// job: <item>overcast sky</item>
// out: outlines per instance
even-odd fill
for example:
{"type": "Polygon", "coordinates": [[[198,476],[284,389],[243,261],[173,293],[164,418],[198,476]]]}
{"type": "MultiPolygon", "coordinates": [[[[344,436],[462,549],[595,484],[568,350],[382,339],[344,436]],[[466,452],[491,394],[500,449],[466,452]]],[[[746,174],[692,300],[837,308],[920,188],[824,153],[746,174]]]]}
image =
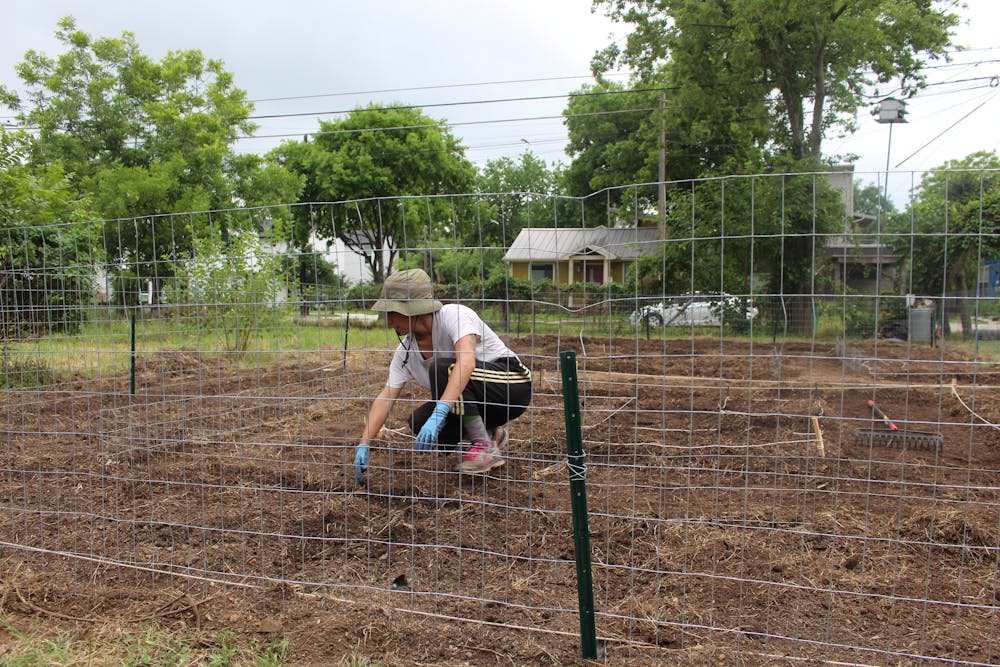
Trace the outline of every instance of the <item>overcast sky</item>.
{"type": "MultiPolygon", "coordinates": [[[[317,128],[317,119],[373,101],[428,105],[425,114],[448,121],[467,148],[467,156],[478,165],[502,155],[516,156],[527,148],[547,162],[565,161],[566,132],[559,117],[567,101],[563,95],[588,81],[591,56],[625,31],[591,10],[591,0],[508,0],[478,3],[465,0],[302,1],[218,0],[151,2],[139,0],[0,0],[0,84],[19,87],[14,68],[29,48],[56,56],[60,48],[53,36],[58,18],[73,14],[80,28],[95,36],[119,36],[124,29],[134,33],[143,51],[158,60],[169,50],[196,49],[222,61],[256,105],[257,115],[323,112],[327,114],[260,120],[258,135],[289,135],[295,139],[317,128]],[[549,99],[469,104],[491,100],[553,96],[549,99]]],[[[856,171],[862,179],[874,182],[890,162],[890,187],[897,201],[911,182],[911,174],[979,150],[997,150],[996,116],[1000,108],[1000,40],[997,36],[1000,0],[969,0],[956,41],[971,50],[954,55],[955,65],[930,70],[935,85],[908,103],[908,123],[890,126],[876,123],[866,108],[859,113],[860,130],[851,138],[828,137],[823,145],[826,155],[857,153],[856,171]]],[[[282,136],[262,136],[240,141],[239,150],[262,153],[281,142],[282,136]]]]}

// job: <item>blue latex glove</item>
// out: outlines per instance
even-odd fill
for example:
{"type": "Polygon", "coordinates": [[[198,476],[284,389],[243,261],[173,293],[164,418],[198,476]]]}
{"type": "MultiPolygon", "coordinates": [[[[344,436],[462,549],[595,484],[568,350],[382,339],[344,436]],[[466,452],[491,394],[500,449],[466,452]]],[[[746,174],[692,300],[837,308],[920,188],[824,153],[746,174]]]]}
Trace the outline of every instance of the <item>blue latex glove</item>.
{"type": "Polygon", "coordinates": [[[360,485],[364,484],[364,474],[368,467],[369,455],[369,447],[368,443],[361,443],[356,446],[356,450],[354,464],[356,482],[360,485]]]}
{"type": "Polygon", "coordinates": [[[452,408],[447,402],[439,401],[430,416],[422,427],[416,439],[416,449],[420,451],[427,451],[437,443],[437,439],[446,417],[452,408]]]}

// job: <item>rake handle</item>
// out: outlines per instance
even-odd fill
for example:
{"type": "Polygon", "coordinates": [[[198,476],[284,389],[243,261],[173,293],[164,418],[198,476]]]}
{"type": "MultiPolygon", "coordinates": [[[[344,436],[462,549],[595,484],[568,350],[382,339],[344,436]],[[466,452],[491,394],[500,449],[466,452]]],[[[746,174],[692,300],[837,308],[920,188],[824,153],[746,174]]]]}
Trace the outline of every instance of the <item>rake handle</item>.
{"type": "Polygon", "coordinates": [[[890,420],[885,413],[880,410],[875,404],[873,400],[869,399],[867,402],[869,406],[873,411],[885,424],[890,430],[894,431],[899,430],[895,423],[890,420]]]}

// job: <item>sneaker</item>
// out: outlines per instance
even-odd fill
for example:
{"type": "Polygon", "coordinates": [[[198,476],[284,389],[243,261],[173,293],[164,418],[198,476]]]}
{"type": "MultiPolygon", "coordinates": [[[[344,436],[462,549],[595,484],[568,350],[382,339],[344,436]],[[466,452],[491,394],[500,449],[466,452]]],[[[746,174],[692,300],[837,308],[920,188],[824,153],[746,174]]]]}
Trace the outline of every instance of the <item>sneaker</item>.
{"type": "Polygon", "coordinates": [[[494,432],[490,434],[497,447],[499,448],[501,452],[505,450],[509,440],[509,434],[506,428],[502,426],[498,426],[494,432]]]}
{"type": "Polygon", "coordinates": [[[505,461],[496,443],[485,441],[474,441],[464,454],[463,459],[459,466],[459,472],[470,473],[484,473],[496,467],[502,466],[505,461]]]}

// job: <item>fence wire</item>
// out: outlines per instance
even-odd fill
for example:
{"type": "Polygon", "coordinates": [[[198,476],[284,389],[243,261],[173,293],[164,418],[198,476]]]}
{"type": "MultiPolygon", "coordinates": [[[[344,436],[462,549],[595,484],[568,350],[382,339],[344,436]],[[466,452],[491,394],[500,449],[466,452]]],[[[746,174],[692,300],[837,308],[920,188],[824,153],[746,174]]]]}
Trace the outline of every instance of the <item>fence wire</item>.
{"type": "Polygon", "coordinates": [[[948,183],[939,201],[917,197],[901,212],[859,213],[826,174],[744,177],[672,184],[667,218],[655,217],[657,185],[624,188],[581,199],[514,193],[387,199],[171,215],[5,231],[2,294],[2,552],[22,609],[68,609],[68,615],[113,615],[121,601],[152,604],[179,587],[194,602],[176,615],[212,613],[223,623],[260,615],[300,619],[365,616],[353,641],[378,652],[371,628],[390,622],[423,657],[456,658],[434,637],[419,638],[420,622],[479,627],[508,641],[488,659],[571,661],[577,652],[578,612],[559,354],[572,349],[578,356],[597,628],[604,660],[768,663],[804,659],[833,664],[1000,664],[1000,392],[997,223],[987,195],[995,173],[948,173],[923,184],[948,183]],[[369,406],[383,386],[396,335],[369,310],[384,274],[402,267],[423,267],[434,276],[438,297],[472,306],[515,349],[534,377],[532,407],[510,425],[505,465],[481,476],[456,473],[460,452],[417,452],[405,419],[428,395],[409,388],[372,447],[366,485],[357,485],[351,461],[369,406]],[[950,197],[972,182],[972,199],[950,197]]]}

